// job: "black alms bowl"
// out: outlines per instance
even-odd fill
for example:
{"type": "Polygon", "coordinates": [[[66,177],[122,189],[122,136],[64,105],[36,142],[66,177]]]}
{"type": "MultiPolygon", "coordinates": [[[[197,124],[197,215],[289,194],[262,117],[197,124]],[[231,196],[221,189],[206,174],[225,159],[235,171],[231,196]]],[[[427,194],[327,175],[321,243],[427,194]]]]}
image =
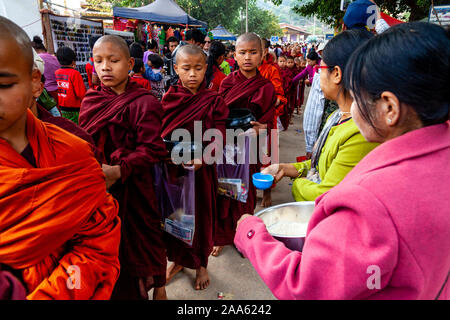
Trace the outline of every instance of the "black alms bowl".
{"type": "Polygon", "coordinates": [[[186,152],[188,153],[191,159],[197,156],[201,156],[202,149],[202,145],[193,141],[191,142],[179,141],[175,141],[163,139],[164,142],[167,150],[170,154],[174,151],[176,155],[182,157],[185,151],[186,152]]]}
{"type": "Polygon", "coordinates": [[[252,128],[251,121],[256,121],[256,119],[252,113],[249,109],[241,108],[234,108],[236,109],[231,109],[226,123],[226,128],[229,129],[241,129],[244,131],[248,130],[248,129],[252,128]]]}

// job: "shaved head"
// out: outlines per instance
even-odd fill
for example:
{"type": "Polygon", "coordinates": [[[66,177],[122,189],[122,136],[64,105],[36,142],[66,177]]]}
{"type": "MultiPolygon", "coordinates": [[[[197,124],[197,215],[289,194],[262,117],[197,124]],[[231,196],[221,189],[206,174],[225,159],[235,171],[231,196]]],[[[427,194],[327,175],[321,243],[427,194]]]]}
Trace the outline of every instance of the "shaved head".
{"type": "Polygon", "coordinates": [[[251,32],[249,33],[245,33],[239,36],[236,42],[236,50],[240,44],[245,43],[254,43],[256,44],[258,49],[262,52],[262,47],[261,38],[255,33],[251,32]]]}
{"type": "Polygon", "coordinates": [[[207,55],[206,57],[206,55],[202,49],[196,45],[191,44],[187,44],[187,45],[182,46],[178,49],[176,55],[178,61],[179,59],[180,58],[178,57],[187,55],[194,56],[200,56],[204,58],[206,64],[207,55]]]}
{"type": "Polygon", "coordinates": [[[122,51],[126,58],[130,58],[130,51],[128,46],[125,40],[122,38],[118,36],[114,35],[105,35],[101,37],[95,42],[95,43],[93,48],[96,48],[100,46],[104,43],[110,43],[114,45],[121,51],[122,51]]]}
{"type": "Polygon", "coordinates": [[[29,67],[30,73],[32,72],[34,64],[34,59],[31,40],[25,32],[25,31],[12,21],[4,17],[0,16],[0,41],[7,40],[14,40],[20,48],[20,53],[21,52],[26,62],[29,67]]]}

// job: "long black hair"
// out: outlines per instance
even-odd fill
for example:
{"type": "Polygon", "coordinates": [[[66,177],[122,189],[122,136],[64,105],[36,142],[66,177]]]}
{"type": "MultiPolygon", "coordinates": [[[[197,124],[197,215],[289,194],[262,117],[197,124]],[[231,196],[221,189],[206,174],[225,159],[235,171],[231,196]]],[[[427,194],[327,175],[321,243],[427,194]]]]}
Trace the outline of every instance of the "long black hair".
{"type": "Polygon", "coordinates": [[[33,48],[37,51],[37,50],[41,50],[47,52],[47,50],[44,45],[42,40],[39,36],[35,36],[34,35],[33,40],[31,43],[33,48]]]}
{"type": "MultiPolygon", "coordinates": [[[[347,68],[351,55],[362,45],[372,38],[374,35],[365,29],[353,29],[351,30],[347,30],[337,35],[328,42],[323,51],[322,58],[325,64],[329,67],[327,72],[331,73],[334,67],[339,67],[343,75],[347,68]]],[[[348,92],[343,80],[342,80],[341,90],[346,96],[348,92]]],[[[318,56],[316,52],[313,53],[318,56]]]]}
{"type": "Polygon", "coordinates": [[[449,119],[449,67],[450,45],[449,32],[437,25],[423,22],[414,22],[396,25],[372,39],[357,50],[351,57],[348,68],[345,72],[345,85],[353,94],[358,108],[364,120],[376,129],[374,124],[375,114],[375,103],[385,91],[392,92],[398,99],[402,103],[413,108],[424,126],[442,123],[449,119]]]}
{"type": "Polygon", "coordinates": [[[218,58],[223,55],[225,55],[226,48],[225,47],[221,42],[217,41],[212,41],[212,42],[209,49],[209,54],[207,60],[207,70],[205,76],[206,81],[206,85],[208,88],[213,79],[214,75],[213,65],[220,69],[220,67],[217,62],[218,58]]]}

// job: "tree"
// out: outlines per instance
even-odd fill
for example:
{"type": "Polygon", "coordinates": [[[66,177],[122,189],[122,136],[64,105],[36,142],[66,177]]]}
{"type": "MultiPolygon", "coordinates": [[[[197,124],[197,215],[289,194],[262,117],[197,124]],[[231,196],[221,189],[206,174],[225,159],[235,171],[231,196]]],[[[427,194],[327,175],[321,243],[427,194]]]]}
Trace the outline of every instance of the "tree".
{"type": "MultiPolygon", "coordinates": [[[[256,2],[253,1],[249,3],[248,12],[249,17],[248,24],[249,32],[254,32],[261,36],[261,37],[268,38],[272,36],[282,36],[282,31],[279,26],[278,19],[274,14],[267,10],[262,9],[256,6],[256,2]]],[[[241,31],[241,21],[239,17],[233,20],[233,24],[229,26],[229,30],[234,33],[237,34],[243,33],[241,31]]],[[[245,20],[245,12],[243,18],[245,20]]]]}
{"type": "MultiPolygon", "coordinates": [[[[241,29],[241,10],[245,10],[245,1],[241,0],[177,0],[178,5],[195,18],[199,19],[208,23],[209,28],[214,28],[218,25],[221,24],[232,33],[239,34],[243,32],[241,29]]],[[[278,19],[269,11],[261,9],[256,6],[256,0],[249,0],[249,30],[257,33],[265,37],[269,37],[272,35],[281,35],[281,30],[278,24],[278,19]]],[[[281,0],[272,0],[276,2],[281,0]]]]}
{"type": "MultiPolygon", "coordinates": [[[[339,26],[345,13],[340,10],[340,0],[297,0],[295,5],[293,11],[302,16],[310,17],[315,15],[320,20],[335,27],[339,26]]],[[[397,18],[401,13],[410,13],[409,17],[409,21],[415,21],[425,18],[428,14],[431,4],[431,0],[374,0],[379,5],[381,10],[397,18]]],[[[438,0],[434,1],[434,5],[445,4],[449,0],[438,0]]]]}

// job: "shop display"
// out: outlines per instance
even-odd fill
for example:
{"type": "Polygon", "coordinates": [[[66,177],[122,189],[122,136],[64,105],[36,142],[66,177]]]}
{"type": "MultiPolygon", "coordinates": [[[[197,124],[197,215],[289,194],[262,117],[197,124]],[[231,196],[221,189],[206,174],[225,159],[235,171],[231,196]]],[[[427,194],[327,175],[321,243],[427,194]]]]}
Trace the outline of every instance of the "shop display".
{"type": "Polygon", "coordinates": [[[87,87],[88,84],[88,80],[85,68],[86,64],[89,62],[91,51],[89,45],[89,39],[93,36],[99,37],[103,35],[103,23],[95,21],[70,17],[57,16],[53,15],[49,15],[50,19],[50,23],[55,53],[60,47],[64,46],[72,48],[75,52],[77,57],[76,66],[76,70],[80,72],[87,87]]]}

